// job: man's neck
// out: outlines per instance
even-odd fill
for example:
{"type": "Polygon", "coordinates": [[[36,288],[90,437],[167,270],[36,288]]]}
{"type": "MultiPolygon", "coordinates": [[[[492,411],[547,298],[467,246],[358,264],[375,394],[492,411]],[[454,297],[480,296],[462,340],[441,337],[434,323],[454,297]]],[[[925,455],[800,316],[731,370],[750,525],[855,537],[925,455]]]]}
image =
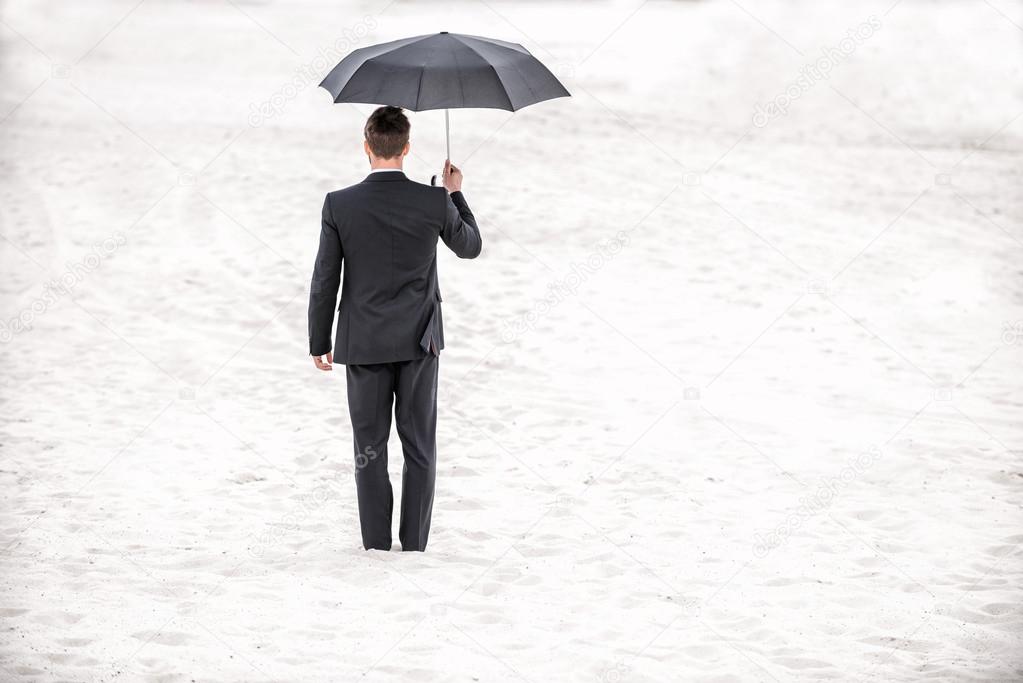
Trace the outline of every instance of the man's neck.
{"type": "Polygon", "coordinates": [[[403,171],[402,165],[401,161],[393,162],[389,162],[377,161],[379,162],[371,163],[371,171],[403,171]]]}

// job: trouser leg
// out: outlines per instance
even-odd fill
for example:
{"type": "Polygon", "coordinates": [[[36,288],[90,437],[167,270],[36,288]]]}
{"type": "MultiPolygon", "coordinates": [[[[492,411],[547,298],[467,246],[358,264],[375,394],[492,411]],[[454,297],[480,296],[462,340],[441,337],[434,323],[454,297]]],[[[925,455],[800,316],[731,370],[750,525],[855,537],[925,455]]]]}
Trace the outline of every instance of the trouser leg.
{"type": "Polygon", "coordinates": [[[391,546],[391,528],[393,504],[393,494],[387,471],[387,443],[390,431],[395,374],[393,364],[346,365],[348,402],[353,432],[356,483],[361,530],[364,548],[389,550],[391,546]]]}
{"type": "Polygon", "coordinates": [[[398,433],[402,443],[404,459],[399,534],[402,550],[425,550],[430,530],[436,473],[436,439],[438,356],[432,355],[425,358],[397,363],[395,415],[398,433]]]}

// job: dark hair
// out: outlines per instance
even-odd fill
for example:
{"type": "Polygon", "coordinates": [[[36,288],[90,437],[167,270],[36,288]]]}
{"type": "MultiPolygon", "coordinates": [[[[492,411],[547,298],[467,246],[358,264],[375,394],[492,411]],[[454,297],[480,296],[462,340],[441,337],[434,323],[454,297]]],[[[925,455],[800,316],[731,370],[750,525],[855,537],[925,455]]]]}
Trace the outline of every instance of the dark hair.
{"type": "Polygon", "coordinates": [[[402,152],[409,139],[410,123],[401,108],[392,106],[383,106],[376,109],[369,117],[364,129],[365,138],[374,155],[381,158],[391,158],[399,156],[402,152]]]}

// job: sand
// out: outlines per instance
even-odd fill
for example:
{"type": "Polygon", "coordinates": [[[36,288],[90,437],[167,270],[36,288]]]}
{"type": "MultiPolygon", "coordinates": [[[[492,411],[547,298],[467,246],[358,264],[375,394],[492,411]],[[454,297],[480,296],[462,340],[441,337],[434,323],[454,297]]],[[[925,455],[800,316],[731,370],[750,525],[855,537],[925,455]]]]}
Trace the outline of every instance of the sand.
{"type": "MultiPolygon", "coordinates": [[[[709,2],[187,3],[136,0],[53,6],[8,1],[0,11],[0,263],[3,326],[0,330],[0,678],[5,681],[811,681],[1006,681],[1023,679],[1023,277],[1021,6],[1018,2],[709,2]],[[428,553],[363,552],[359,538],[343,372],[317,373],[306,354],[306,300],[323,194],[364,176],[359,130],[370,106],[334,106],[314,83],[349,48],[438,29],[522,42],[561,76],[575,96],[519,111],[453,111],[453,155],[485,238],[479,261],[440,256],[448,344],[441,361],[438,491],[428,553]],[[763,107],[788,91],[785,113],[763,107]]],[[[443,163],[443,114],[414,114],[410,176],[424,180],[443,163]]],[[[396,435],[390,472],[401,473],[396,435]]]]}

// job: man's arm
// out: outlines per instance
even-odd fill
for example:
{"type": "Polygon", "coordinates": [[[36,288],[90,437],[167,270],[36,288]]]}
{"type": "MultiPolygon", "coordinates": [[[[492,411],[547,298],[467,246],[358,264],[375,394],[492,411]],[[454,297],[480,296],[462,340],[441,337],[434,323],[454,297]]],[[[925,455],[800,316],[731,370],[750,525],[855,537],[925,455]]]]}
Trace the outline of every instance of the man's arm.
{"type": "Polygon", "coordinates": [[[444,170],[444,185],[449,193],[446,199],[446,212],[444,225],[441,232],[441,239],[458,257],[469,259],[478,257],[482,248],[482,241],[476,221],[461,191],[462,172],[447,161],[444,170]]]}
{"type": "Polygon", "coordinates": [[[311,281],[308,314],[308,322],[310,353],[317,367],[322,370],[330,370],[333,359],[331,337],[343,259],[343,252],[339,235],[331,213],[329,195],[324,202],[321,217],[321,228],[318,252],[311,281]],[[327,354],[327,363],[323,362],[319,357],[327,354]]]}

